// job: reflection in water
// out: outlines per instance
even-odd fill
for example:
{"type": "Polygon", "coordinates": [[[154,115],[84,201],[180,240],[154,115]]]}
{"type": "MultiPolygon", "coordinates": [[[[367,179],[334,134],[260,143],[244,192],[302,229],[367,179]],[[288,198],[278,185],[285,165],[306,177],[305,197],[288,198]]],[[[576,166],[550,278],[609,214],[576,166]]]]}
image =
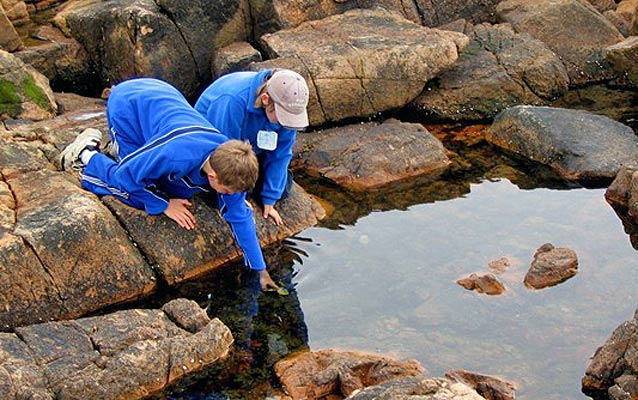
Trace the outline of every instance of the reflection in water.
{"type": "Polygon", "coordinates": [[[405,358],[415,358],[424,364],[430,375],[439,376],[451,368],[463,368],[486,374],[499,375],[517,382],[520,399],[581,399],[580,382],[590,357],[621,321],[630,319],[637,305],[638,282],[632,280],[638,261],[638,253],[628,243],[620,221],[604,198],[604,189],[553,190],[549,189],[521,190],[507,180],[472,183],[469,195],[443,202],[415,205],[403,211],[374,212],[341,230],[314,228],[302,232],[311,242],[296,242],[309,256],[296,266],[299,297],[306,317],[312,349],[331,347],[377,351],[405,358]],[[557,286],[536,291],[525,288],[522,282],[536,249],[545,242],[574,249],[579,256],[579,272],[574,278],[557,286]],[[505,255],[517,260],[511,269],[498,276],[508,289],[502,296],[487,296],[468,291],[455,284],[455,280],[472,272],[488,272],[487,263],[505,255]]]}

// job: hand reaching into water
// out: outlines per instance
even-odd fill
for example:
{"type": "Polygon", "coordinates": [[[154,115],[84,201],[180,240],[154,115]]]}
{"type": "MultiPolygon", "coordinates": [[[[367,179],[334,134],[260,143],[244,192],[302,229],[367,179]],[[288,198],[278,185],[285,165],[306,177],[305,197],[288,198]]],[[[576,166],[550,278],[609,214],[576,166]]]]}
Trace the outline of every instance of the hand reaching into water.
{"type": "Polygon", "coordinates": [[[259,275],[259,278],[262,291],[275,290],[279,290],[279,286],[273,281],[269,274],[267,270],[263,269],[265,270],[262,270],[258,271],[259,275]]]}
{"type": "Polygon", "coordinates": [[[169,199],[169,205],[163,213],[173,220],[180,226],[188,230],[195,229],[195,218],[187,207],[190,207],[192,204],[188,200],[184,199],[169,199]]]}

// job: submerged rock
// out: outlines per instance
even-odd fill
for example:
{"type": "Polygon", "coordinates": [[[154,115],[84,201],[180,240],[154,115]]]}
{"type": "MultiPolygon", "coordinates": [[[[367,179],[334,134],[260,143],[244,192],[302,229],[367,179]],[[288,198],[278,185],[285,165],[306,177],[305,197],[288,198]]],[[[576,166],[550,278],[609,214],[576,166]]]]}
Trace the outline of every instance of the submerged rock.
{"type": "Polygon", "coordinates": [[[218,319],[210,320],[195,302],[183,298],[166,304],[162,310],[128,310],[106,315],[69,321],[40,324],[17,329],[16,334],[0,333],[0,397],[4,399],[23,398],[54,399],[141,399],[159,391],[186,375],[196,372],[226,357],[233,342],[233,338],[228,328],[218,319]],[[201,320],[196,330],[189,332],[182,328],[184,322],[192,319],[191,314],[200,315],[201,320]],[[182,303],[179,307],[173,307],[172,302],[182,303]]]}
{"type": "Polygon", "coordinates": [[[312,352],[305,352],[292,355],[275,363],[275,372],[283,385],[293,399],[317,399],[333,394],[348,396],[356,390],[400,377],[415,376],[424,372],[424,368],[415,360],[404,362],[391,359],[381,355],[358,352],[340,352],[333,350],[323,350],[312,352]]]}
{"type": "Polygon", "coordinates": [[[551,244],[547,243],[540,247],[534,255],[534,259],[524,279],[525,286],[536,289],[539,289],[556,285],[576,275],[578,268],[578,260],[576,254],[573,250],[566,248],[556,248],[551,244]]]}
{"type": "Polygon", "coordinates": [[[505,287],[493,274],[489,273],[480,276],[474,273],[469,276],[469,277],[457,280],[457,283],[468,290],[475,290],[479,293],[484,293],[488,295],[499,295],[505,292],[505,287]]]}

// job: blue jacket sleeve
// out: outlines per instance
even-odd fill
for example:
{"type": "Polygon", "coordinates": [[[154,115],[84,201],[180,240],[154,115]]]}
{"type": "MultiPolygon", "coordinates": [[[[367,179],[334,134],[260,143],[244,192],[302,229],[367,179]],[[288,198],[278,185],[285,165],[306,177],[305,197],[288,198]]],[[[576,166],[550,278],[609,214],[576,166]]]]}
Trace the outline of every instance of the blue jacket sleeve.
{"type": "Polygon", "coordinates": [[[252,270],[264,270],[266,266],[256,232],[256,228],[252,211],[248,207],[245,202],[245,193],[236,193],[231,195],[224,194],[218,195],[219,201],[219,208],[224,218],[230,225],[238,244],[244,253],[245,259],[252,270]]]}
{"type": "Polygon", "coordinates": [[[286,186],[288,168],[293,154],[292,150],[296,136],[296,131],[290,130],[281,130],[278,142],[276,150],[265,152],[263,161],[264,177],[264,182],[261,194],[264,205],[274,205],[281,197],[286,186]]]}

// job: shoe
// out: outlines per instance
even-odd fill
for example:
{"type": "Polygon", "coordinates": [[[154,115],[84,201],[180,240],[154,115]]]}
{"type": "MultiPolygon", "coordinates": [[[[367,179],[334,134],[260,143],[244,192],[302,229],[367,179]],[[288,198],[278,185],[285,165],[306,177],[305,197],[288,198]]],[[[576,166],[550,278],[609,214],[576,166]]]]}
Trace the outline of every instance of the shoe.
{"type": "Polygon", "coordinates": [[[92,128],[87,128],[78,135],[75,140],[71,143],[61,152],[59,160],[62,170],[74,170],[81,171],[85,166],[80,159],[80,155],[84,149],[99,151],[102,134],[99,130],[92,128]]]}
{"type": "Polygon", "coordinates": [[[102,154],[106,155],[113,159],[117,161],[119,158],[118,153],[119,155],[119,147],[117,143],[110,140],[106,143],[106,144],[102,150],[102,154]]]}

